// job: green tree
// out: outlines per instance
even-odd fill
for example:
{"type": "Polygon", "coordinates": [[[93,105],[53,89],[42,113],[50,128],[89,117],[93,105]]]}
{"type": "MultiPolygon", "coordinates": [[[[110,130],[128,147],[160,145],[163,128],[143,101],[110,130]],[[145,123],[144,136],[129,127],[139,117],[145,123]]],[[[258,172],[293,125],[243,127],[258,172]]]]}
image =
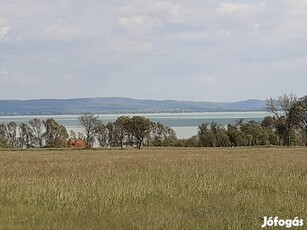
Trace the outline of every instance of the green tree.
{"type": "Polygon", "coordinates": [[[278,130],[282,135],[280,135],[283,139],[285,144],[288,146],[292,145],[291,144],[291,133],[293,133],[294,124],[289,117],[290,110],[295,102],[297,101],[297,97],[292,93],[288,95],[286,94],[285,94],[281,96],[277,96],[277,99],[271,98],[267,99],[266,102],[266,110],[274,114],[272,115],[276,118],[277,122],[278,130]]]}
{"type": "Polygon", "coordinates": [[[45,122],[44,120],[43,123],[45,127],[45,133],[43,134],[43,138],[45,138],[46,143],[46,147],[57,147],[55,148],[63,147],[67,147],[67,141],[69,137],[66,128],[62,125],[61,125],[52,118],[48,118],[45,122]]]}
{"type": "Polygon", "coordinates": [[[214,134],[210,127],[210,125],[206,123],[202,123],[198,128],[198,138],[201,146],[204,147],[216,147],[216,139],[214,134]]]}
{"type": "Polygon", "coordinates": [[[128,127],[128,130],[133,136],[136,140],[138,149],[141,149],[141,147],[146,137],[148,137],[150,133],[151,129],[151,122],[149,119],[142,116],[135,116],[130,119],[130,120],[127,127],[128,127]]]}
{"type": "Polygon", "coordinates": [[[19,136],[18,141],[19,139],[19,144],[20,148],[31,148],[33,144],[34,140],[33,129],[32,131],[31,127],[24,123],[21,123],[19,126],[19,136]]]}
{"type": "Polygon", "coordinates": [[[18,125],[14,122],[9,122],[6,126],[6,133],[7,131],[6,135],[8,144],[12,147],[17,147],[18,142],[17,135],[17,131],[18,125]]]}
{"type": "Polygon", "coordinates": [[[44,134],[43,126],[44,126],[41,120],[37,118],[35,118],[29,121],[29,125],[30,125],[33,132],[33,141],[34,141],[33,145],[38,146],[40,148],[44,147],[43,146],[43,132],[44,134]]]}
{"type": "Polygon", "coordinates": [[[186,140],[185,139],[184,147],[198,147],[200,146],[200,142],[198,137],[199,136],[195,135],[191,137],[186,140]]]}
{"type": "Polygon", "coordinates": [[[151,145],[156,146],[171,146],[175,145],[177,139],[175,131],[173,129],[158,122],[159,123],[152,122],[152,126],[150,136],[151,145]]]}
{"type": "Polygon", "coordinates": [[[215,137],[215,142],[217,147],[226,147],[231,145],[229,138],[227,135],[225,128],[221,125],[216,123],[217,122],[212,122],[210,126],[210,130],[211,130],[215,137]]]}
{"type": "Polygon", "coordinates": [[[237,126],[236,125],[228,124],[227,129],[227,134],[229,138],[230,142],[232,146],[239,146],[239,142],[238,140],[240,133],[237,126]]]}
{"type": "Polygon", "coordinates": [[[106,125],[108,136],[108,143],[110,147],[116,147],[117,145],[116,136],[115,138],[116,134],[115,127],[115,122],[108,122],[106,125]]]}
{"type": "Polygon", "coordinates": [[[125,141],[126,142],[127,142],[128,136],[128,131],[130,120],[131,119],[127,116],[121,116],[117,118],[117,119],[114,123],[114,131],[113,129],[114,138],[115,142],[123,149],[125,141]]]}
{"type": "Polygon", "coordinates": [[[244,119],[238,119],[235,125],[231,124],[230,123],[227,127],[227,135],[231,144],[231,146],[246,146],[251,145],[253,137],[251,136],[253,135],[244,132],[244,119]],[[242,130],[243,127],[243,132],[242,130]]]}
{"type": "Polygon", "coordinates": [[[307,146],[307,96],[306,96],[302,98],[301,98],[296,102],[293,104],[290,110],[289,114],[289,118],[291,122],[299,127],[303,132],[304,145],[307,146]]]}
{"type": "Polygon", "coordinates": [[[98,142],[100,146],[100,147],[104,147],[107,146],[108,142],[108,137],[109,135],[107,126],[101,122],[97,125],[95,135],[98,142]]]}
{"type": "Polygon", "coordinates": [[[260,126],[256,121],[252,120],[247,123],[243,124],[241,127],[242,134],[245,135],[247,141],[249,146],[261,145],[265,145],[269,144],[268,138],[269,140],[269,135],[267,131],[260,126]]]}
{"type": "Polygon", "coordinates": [[[7,139],[6,135],[7,133],[7,129],[5,124],[0,123],[0,148],[4,148],[9,147],[7,143],[7,139]]]}
{"type": "Polygon", "coordinates": [[[262,128],[266,130],[268,134],[268,140],[270,144],[275,145],[280,145],[280,139],[277,133],[277,128],[276,130],[277,124],[277,122],[275,117],[273,116],[266,116],[261,123],[262,128]]]}

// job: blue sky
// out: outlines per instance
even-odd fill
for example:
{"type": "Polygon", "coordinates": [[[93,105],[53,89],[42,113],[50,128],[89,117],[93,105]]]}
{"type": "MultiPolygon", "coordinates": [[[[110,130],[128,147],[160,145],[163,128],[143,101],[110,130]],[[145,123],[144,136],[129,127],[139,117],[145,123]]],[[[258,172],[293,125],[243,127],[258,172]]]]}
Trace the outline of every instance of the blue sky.
{"type": "Polygon", "coordinates": [[[0,0],[0,99],[60,98],[116,96],[138,98],[217,101],[234,101],[255,98],[261,99],[292,92],[300,96],[307,94],[307,0],[240,1],[196,0],[191,1],[129,0],[0,0]]]}

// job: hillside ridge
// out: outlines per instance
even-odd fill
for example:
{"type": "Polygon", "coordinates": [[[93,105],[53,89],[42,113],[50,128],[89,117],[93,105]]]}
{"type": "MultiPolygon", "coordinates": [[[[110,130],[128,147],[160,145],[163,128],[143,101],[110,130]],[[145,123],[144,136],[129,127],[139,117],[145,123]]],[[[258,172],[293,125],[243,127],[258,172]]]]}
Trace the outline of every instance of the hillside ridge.
{"type": "Polygon", "coordinates": [[[242,101],[232,102],[220,102],[198,101],[170,100],[137,99],[120,97],[97,97],[95,98],[83,98],[61,99],[41,99],[19,100],[0,100],[0,115],[44,115],[79,114],[83,112],[104,113],[148,113],[169,112],[173,113],[180,112],[215,112],[238,111],[263,111],[265,106],[265,100],[250,99],[242,101]]]}

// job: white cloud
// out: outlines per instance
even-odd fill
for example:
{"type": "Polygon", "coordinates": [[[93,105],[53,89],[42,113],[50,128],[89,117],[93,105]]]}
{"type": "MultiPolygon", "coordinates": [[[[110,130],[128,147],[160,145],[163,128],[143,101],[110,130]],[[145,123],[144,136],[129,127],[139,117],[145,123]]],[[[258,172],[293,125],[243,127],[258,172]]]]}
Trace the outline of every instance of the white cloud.
{"type": "Polygon", "coordinates": [[[307,22],[307,1],[305,0],[300,0],[292,1],[294,0],[290,0],[288,1],[284,1],[284,8],[285,6],[284,12],[283,19],[279,26],[274,31],[276,35],[276,40],[280,42],[290,42],[294,40],[300,40],[307,39],[306,20],[307,22]]]}
{"type": "Polygon", "coordinates": [[[152,43],[148,42],[141,42],[130,40],[123,39],[119,39],[115,41],[114,41],[113,45],[107,49],[115,56],[113,57],[125,56],[129,56],[137,54],[139,55],[142,54],[147,54],[153,51],[154,50],[154,46],[152,43]]]}
{"type": "Polygon", "coordinates": [[[6,18],[11,21],[28,20],[32,18],[40,17],[41,18],[54,15],[57,11],[67,9],[69,4],[70,0],[55,0],[51,1],[45,0],[46,1],[38,0],[26,0],[28,1],[21,0],[17,0],[15,1],[3,1],[1,2],[0,15],[6,18]]]}
{"type": "Polygon", "coordinates": [[[183,21],[182,15],[183,11],[181,5],[170,1],[150,0],[146,1],[138,0],[132,0],[123,6],[117,8],[113,8],[117,15],[121,15],[117,21],[120,26],[125,29],[140,30],[148,31],[152,31],[153,29],[160,28],[169,24],[181,22],[183,21]]]}
{"type": "Polygon", "coordinates": [[[12,84],[25,85],[32,84],[36,84],[40,83],[40,80],[35,78],[26,77],[21,75],[18,73],[10,73],[6,71],[1,71],[0,74],[0,82],[5,83],[12,84]]]}
{"type": "Polygon", "coordinates": [[[216,83],[217,79],[216,77],[212,75],[207,75],[209,76],[205,76],[199,77],[199,79],[200,83],[205,84],[207,84],[212,85],[216,83]]]}
{"type": "Polygon", "coordinates": [[[74,79],[74,77],[70,74],[66,74],[65,76],[64,74],[62,81],[66,83],[69,83],[73,81],[74,79]]]}
{"type": "Polygon", "coordinates": [[[48,26],[44,29],[44,34],[45,38],[49,39],[62,41],[67,42],[72,42],[79,39],[84,37],[88,35],[87,33],[88,31],[83,28],[79,28],[72,25],[71,26],[64,24],[58,23],[60,24],[55,24],[48,26]]]}
{"type": "Polygon", "coordinates": [[[123,17],[118,20],[118,21],[120,25],[121,26],[126,29],[126,28],[128,29],[132,27],[132,28],[136,26],[136,27],[140,26],[144,26],[145,25],[144,18],[143,16],[139,15],[140,16],[129,17],[131,18],[123,17]]]}
{"type": "Polygon", "coordinates": [[[6,71],[1,71],[0,73],[0,77],[1,79],[5,79],[8,78],[8,72],[6,71]]]}
{"type": "Polygon", "coordinates": [[[182,16],[183,10],[181,5],[173,2],[171,1],[153,1],[149,9],[149,13],[153,15],[159,16],[161,18],[166,22],[175,23],[182,22],[183,20],[182,16]]]}
{"type": "Polygon", "coordinates": [[[284,2],[287,8],[288,15],[294,16],[307,15],[307,1],[305,0],[284,0],[284,2]]]}
{"type": "Polygon", "coordinates": [[[135,33],[141,33],[145,34],[151,32],[153,32],[154,29],[163,27],[164,25],[164,23],[158,18],[151,17],[142,15],[136,15],[138,16],[127,17],[123,17],[119,19],[118,18],[118,23],[121,28],[128,31],[128,32],[135,33]]]}
{"type": "Polygon", "coordinates": [[[254,23],[253,27],[255,31],[259,30],[260,26],[260,24],[258,23],[254,23]]]}
{"type": "Polygon", "coordinates": [[[178,15],[180,10],[181,10],[181,5],[175,3],[171,1],[153,1],[152,4],[153,5],[149,8],[154,12],[167,12],[168,14],[177,15],[178,15]]]}
{"type": "MultiPolygon", "coordinates": [[[[224,97],[219,92],[226,91],[228,83],[234,80],[247,84],[258,77],[262,83],[255,82],[255,96],[265,94],[262,87],[265,83],[265,77],[261,78],[258,76],[271,76],[275,79],[288,77],[290,69],[293,75],[299,75],[307,72],[306,65],[307,48],[304,47],[307,36],[306,22],[307,18],[307,0],[233,1],[197,0],[193,1],[177,0],[129,0],[125,1],[46,0],[8,0],[1,2],[0,13],[0,68],[17,71],[21,75],[3,71],[0,75],[1,83],[16,85],[16,91],[20,95],[32,95],[32,84],[38,81],[31,76],[38,76],[42,80],[40,93],[50,96],[60,81],[65,86],[73,88],[71,92],[63,88],[57,97],[64,95],[69,98],[69,93],[80,93],[101,96],[98,92],[108,92],[111,97],[113,93],[119,93],[123,96],[135,95],[131,87],[123,87],[119,90],[114,86],[112,74],[116,71],[118,79],[125,79],[131,85],[137,84],[141,97],[154,97],[156,92],[148,92],[148,85],[155,81],[155,87],[160,89],[160,97],[171,98],[181,97],[177,87],[181,91],[186,90],[187,99],[204,99],[202,87],[207,86],[205,97],[224,97]],[[176,86],[173,93],[169,94],[167,86],[175,82],[176,86]],[[76,85],[86,88],[83,92],[74,91],[76,85]],[[188,79],[184,76],[194,76],[188,79]],[[91,81],[86,80],[91,77],[91,81]]],[[[240,91],[230,92],[226,99],[231,100],[232,95],[237,98],[240,91]]],[[[248,89],[245,96],[250,93],[248,89]]],[[[241,87],[238,83],[237,90],[241,87]]]]}
{"type": "Polygon", "coordinates": [[[10,26],[6,26],[1,28],[0,26],[0,42],[3,41],[7,41],[8,39],[8,34],[10,30],[10,26]]]}
{"type": "Polygon", "coordinates": [[[266,8],[266,4],[264,3],[251,4],[235,3],[220,3],[218,9],[217,7],[217,12],[223,14],[233,14],[242,13],[247,14],[251,13],[264,11],[266,8]]]}

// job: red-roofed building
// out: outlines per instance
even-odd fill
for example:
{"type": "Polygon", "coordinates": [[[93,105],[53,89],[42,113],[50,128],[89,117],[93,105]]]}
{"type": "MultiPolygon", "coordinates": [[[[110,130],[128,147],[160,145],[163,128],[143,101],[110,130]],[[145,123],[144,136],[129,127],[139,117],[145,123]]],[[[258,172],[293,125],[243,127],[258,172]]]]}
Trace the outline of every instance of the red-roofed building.
{"type": "Polygon", "coordinates": [[[74,148],[86,148],[87,146],[85,141],[81,140],[74,140],[73,142],[72,140],[70,146],[74,148]]]}

